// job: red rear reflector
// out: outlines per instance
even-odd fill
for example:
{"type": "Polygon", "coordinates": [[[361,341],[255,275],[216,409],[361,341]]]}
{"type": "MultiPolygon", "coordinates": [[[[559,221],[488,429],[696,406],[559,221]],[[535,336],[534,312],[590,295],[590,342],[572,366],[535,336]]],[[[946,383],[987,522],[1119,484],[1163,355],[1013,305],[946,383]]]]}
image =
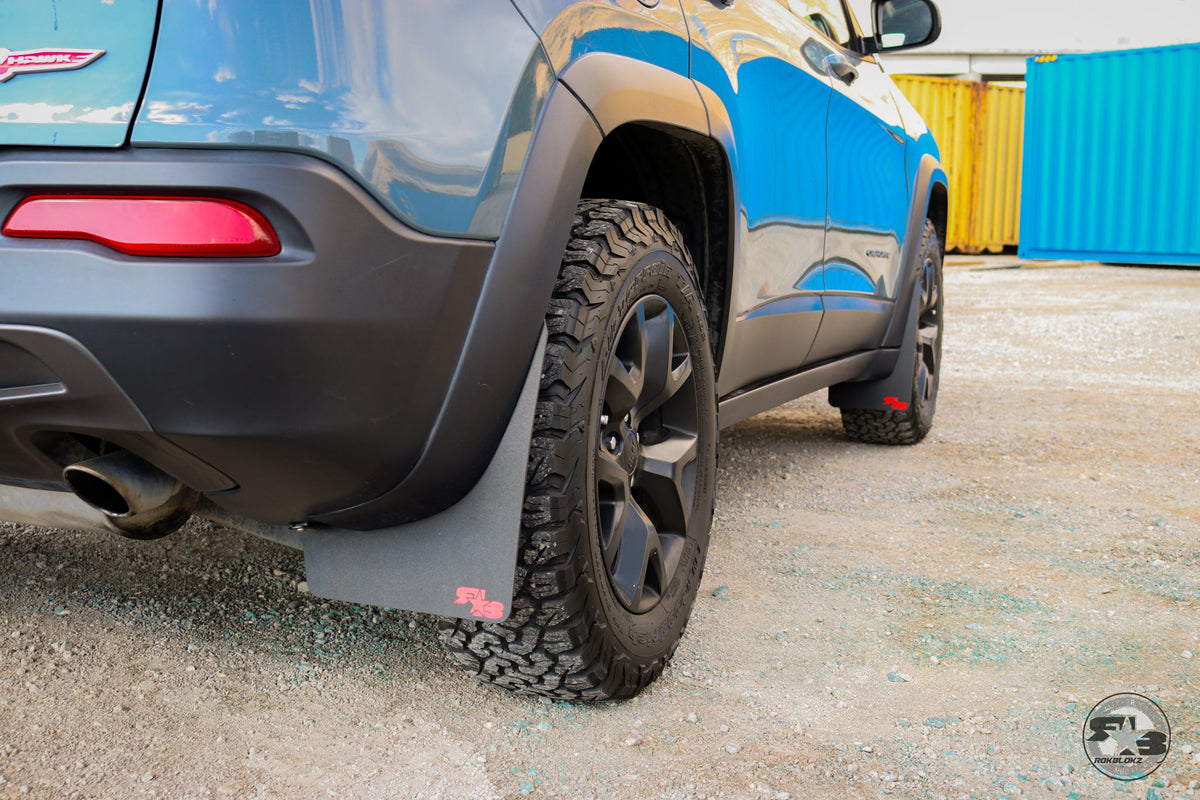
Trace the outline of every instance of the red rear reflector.
{"type": "Polygon", "coordinates": [[[130,255],[165,257],[263,257],[277,255],[281,249],[277,236],[270,224],[259,212],[241,203],[221,199],[165,197],[59,196],[33,196],[25,199],[12,211],[2,230],[4,235],[18,237],[90,240],[130,255]]]}

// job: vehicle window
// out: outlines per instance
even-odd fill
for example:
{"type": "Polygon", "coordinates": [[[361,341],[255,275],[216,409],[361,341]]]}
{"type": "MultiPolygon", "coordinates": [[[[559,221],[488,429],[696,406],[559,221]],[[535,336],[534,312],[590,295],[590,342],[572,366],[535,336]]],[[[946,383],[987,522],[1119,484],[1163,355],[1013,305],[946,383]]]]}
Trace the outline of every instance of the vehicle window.
{"type": "Polygon", "coordinates": [[[783,0],[783,4],[797,16],[803,19],[833,41],[844,46],[849,42],[849,28],[839,0],[783,0]]]}

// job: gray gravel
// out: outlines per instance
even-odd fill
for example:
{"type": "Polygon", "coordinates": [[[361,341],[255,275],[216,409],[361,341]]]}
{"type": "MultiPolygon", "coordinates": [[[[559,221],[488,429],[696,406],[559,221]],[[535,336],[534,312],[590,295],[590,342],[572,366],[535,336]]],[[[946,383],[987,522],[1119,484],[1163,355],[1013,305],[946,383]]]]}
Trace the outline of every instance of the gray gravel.
{"type": "Polygon", "coordinates": [[[302,558],[285,548],[201,523],[152,543],[0,524],[0,798],[591,797],[603,798],[1002,797],[1200,798],[1200,693],[1198,689],[1200,586],[1200,272],[1070,265],[1014,269],[1015,259],[959,259],[947,267],[946,369],[934,432],[916,448],[888,449],[849,443],[823,396],[803,399],[725,431],[712,552],[692,622],[671,668],[643,698],[602,707],[540,702],[477,685],[444,658],[429,617],[318,600],[304,591],[302,558]],[[1126,785],[1105,779],[1086,762],[1079,739],[1084,716],[1096,701],[1117,691],[1142,691],[1160,703],[1173,723],[1172,754],[1152,778],[1126,785]]]}

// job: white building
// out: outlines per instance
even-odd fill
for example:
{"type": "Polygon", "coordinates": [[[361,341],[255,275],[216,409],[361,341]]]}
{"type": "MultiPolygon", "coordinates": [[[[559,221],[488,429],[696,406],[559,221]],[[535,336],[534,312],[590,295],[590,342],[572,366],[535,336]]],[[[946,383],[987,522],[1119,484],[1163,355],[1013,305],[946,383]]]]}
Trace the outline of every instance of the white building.
{"type": "MultiPolygon", "coordinates": [[[[1031,55],[1072,53],[1125,49],[1200,42],[1200,0],[992,0],[935,0],[942,12],[943,27],[940,39],[928,48],[886,56],[884,60],[890,72],[1021,80],[1025,72],[1025,59],[1031,55]]],[[[870,27],[870,0],[849,0],[864,29],[870,27]]]]}

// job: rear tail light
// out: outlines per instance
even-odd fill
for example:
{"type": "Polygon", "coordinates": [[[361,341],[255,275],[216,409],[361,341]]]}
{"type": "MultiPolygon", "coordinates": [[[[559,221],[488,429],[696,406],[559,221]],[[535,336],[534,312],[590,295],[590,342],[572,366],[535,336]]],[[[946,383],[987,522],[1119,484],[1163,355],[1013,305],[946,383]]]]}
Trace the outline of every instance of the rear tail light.
{"type": "Polygon", "coordinates": [[[210,198],[119,196],[38,195],[25,198],[10,214],[2,229],[4,235],[16,237],[89,240],[129,255],[159,257],[263,257],[277,255],[281,249],[277,235],[268,221],[255,209],[234,201],[210,198]]]}

